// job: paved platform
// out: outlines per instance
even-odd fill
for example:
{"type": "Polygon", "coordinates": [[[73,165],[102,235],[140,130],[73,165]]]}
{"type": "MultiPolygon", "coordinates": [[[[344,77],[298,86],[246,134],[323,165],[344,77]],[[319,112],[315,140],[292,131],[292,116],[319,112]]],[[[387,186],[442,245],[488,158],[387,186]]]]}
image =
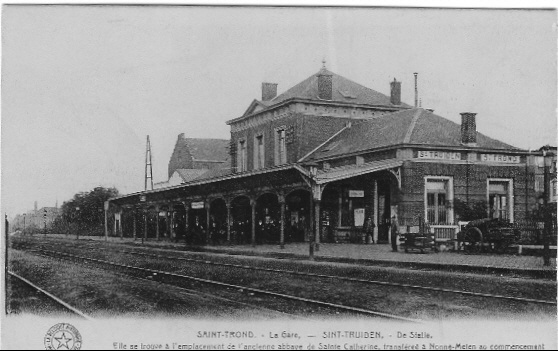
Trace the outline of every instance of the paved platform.
{"type": "MultiPolygon", "coordinates": [[[[434,252],[428,251],[424,254],[412,252],[406,253],[402,250],[393,253],[389,244],[336,244],[320,243],[318,251],[313,252],[316,261],[324,261],[367,264],[375,264],[405,267],[456,270],[475,272],[498,273],[513,273],[530,275],[536,277],[556,277],[556,257],[551,257],[551,266],[544,266],[542,256],[532,256],[488,253],[474,254],[469,255],[461,252],[434,252]]],[[[182,243],[176,243],[163,239],[159,241],[151,239],[142,243],[141,239],[109,237],[109,242],[170,248],[181,250],[186,248],[198,251],[215,252],[241,255],[252,255],[298,259],[309,259],[309,243],[294,243],[286,244],[283,250],[277,245],[223,245],[192,247],[182,243]]],[[[105,237],[80,237],[80,240],[105,240],[105,237]]],[[[76,237],[60,235],[49,235],[47,236],[65,237],[71,240],[76,237]]]]}

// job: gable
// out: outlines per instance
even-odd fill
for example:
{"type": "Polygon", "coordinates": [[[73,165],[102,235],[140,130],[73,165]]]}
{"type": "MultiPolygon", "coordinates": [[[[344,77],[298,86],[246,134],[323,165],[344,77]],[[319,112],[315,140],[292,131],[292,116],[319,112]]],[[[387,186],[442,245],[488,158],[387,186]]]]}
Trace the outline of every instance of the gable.
{"type": "Polygon", "coordinates": [[[253,100],[243,115],[244,116],[249,115],[263,110],[268,107],[267,106],[266,104],[262,102],[257,100],[253,100]]]}

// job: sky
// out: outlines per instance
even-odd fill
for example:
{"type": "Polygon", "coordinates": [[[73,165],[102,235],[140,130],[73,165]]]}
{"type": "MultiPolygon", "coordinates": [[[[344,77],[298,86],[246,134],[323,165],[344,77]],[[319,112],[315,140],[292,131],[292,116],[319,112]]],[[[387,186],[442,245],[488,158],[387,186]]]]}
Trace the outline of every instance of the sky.
{"type": "Polygon", "coordinates": [[[4,5],[2,15],[1,203],[2,211],[11,216],[32,209],[35,200],[41,208],[70,200],[76,192],[89,191],[98,186],[115,187],[123,194],[143,190],[144,180],[146,136],[150,135],[154,182],[167,181],[167,168],[178,134],[185,133],[186,137],[228,139],[231,135],[226,121],[241,116],[254,99],[261,99],[261,82],[277,82],[279,93],[318,72],[324,59],[329,70],[389,96],[389,82],[395,78],[402,83],[402,101],[414,104],[414,72],[418,72],[419,95],[422,107],[435,109],[435,113],[460,124],[460,112],[476,112],[478,132],[524,149],[536,149],[547,144],[556,145],[556,10],[357,8],[329,8],[170,6],[32,6],[4,5]]]}

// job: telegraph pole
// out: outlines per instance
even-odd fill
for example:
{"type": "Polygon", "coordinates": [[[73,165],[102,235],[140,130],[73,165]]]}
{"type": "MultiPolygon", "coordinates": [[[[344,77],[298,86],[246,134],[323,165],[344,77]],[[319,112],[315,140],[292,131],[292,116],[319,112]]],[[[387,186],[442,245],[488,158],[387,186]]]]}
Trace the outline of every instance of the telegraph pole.
{"type": "Polygon", "coordinates": [[[153,185],[152,164],[152,156],[150,142],[149,135],[147,135],[146,153],[145,166],[145,190],[148,190],[148,179],[150,180],[150,188],[149,190],[153,190],[153,185]]]}
{"type": "Polygon", "coordinates": [[[9,235],[9,223],[7,218],[7,214],[5,214],[5,270],[4,274],[5,278],[5,285],[4,283],[5,291],[4,297],[5,301],[5,310],[6,316],[9,312],[9,302],[8,289],[8,266],[9,262],[8,257],[9,235]]]}

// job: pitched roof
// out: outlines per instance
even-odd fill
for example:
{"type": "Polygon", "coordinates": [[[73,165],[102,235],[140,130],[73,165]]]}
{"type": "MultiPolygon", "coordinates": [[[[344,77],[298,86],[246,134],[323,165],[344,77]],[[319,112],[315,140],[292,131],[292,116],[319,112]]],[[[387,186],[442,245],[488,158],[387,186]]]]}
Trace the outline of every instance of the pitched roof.
{"type": "Polygon", "coordinates": [[[178,169],[174,171],[181,177],[183,182],[188,182],[198,178],[199,177],[210,170],[206,169],[178,169]]]}
{"type": "MultiPolygon", "coordinates": [[[[414,109],[400,111],[363,121],[344,130],[313,153],[308,159],[319,159],[332,158],[344,155],[401,144],[411,144],[433,146],[464,147],[461,143],[461,126],[456,123],[421,108],[412,108],[414,109]]],[[[477,132],[477,147],[487,149],[521,150],[510,145],[488,137],[477,132]]]]}
{"type": "Polygon", "coordinates": [[[218,169],[214,169],[208,170],[196,178],[191,180],[192,181],[197,181],[206,180],[214,178],[222,177],[233,173],[231,169],[229,168],[216,168],[218,169]]]}
{"type": "Polygon", "coordinates": [[[323,73],[332,75],[332,101],[359,104],[376,105],[394,107],[412,107],[406,104],[396,105],[391,105],[390,97],[359,84],[335,73],[331,72],[326,69],[322,69],[321,71],[313,75],[279,95],[269,102],[274,105],[291,98],[297,98],[324,101],[318,98],[318,74],[323,73]]]}
{"type": "Polygon", "coordinates": [[[186,144],[195,162],[196,161],[206,160],[213,161],[227,161],[229,158],[229,145],[230,141],[225,139],[212,139],[190,138],[185,138],[186,144]]]}

